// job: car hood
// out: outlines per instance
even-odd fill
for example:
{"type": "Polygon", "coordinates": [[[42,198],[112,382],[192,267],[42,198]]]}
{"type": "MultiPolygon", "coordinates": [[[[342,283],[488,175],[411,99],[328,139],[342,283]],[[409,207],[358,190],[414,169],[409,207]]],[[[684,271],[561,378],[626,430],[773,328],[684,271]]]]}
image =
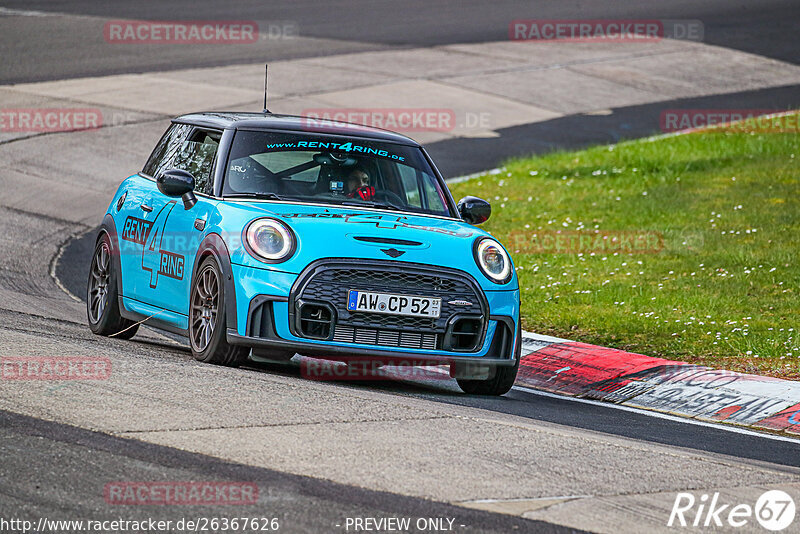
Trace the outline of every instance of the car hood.
{"type": "Polygon", "coordinates": [[[226,202],[225,227],[244,229],[251,220],[261,217],[272,217],[281,221],[291,228],[297,238],[297,250],[291,259],[279,264],[267,264],[254,259],[241,245],[229,244],[232,262],[287,272],[300,273],[309,263],[322,258],[349,258],[406,262],[453,268],[468,272],[483,286],[490,290],[516,288],[516,279],[502,286],[493,283],[486,279],[475,263],[473,248],[476,239],[491,235],[486,232],[459,220],[353,207],[324,206],[271,202],[238,202],[226,202]]]}

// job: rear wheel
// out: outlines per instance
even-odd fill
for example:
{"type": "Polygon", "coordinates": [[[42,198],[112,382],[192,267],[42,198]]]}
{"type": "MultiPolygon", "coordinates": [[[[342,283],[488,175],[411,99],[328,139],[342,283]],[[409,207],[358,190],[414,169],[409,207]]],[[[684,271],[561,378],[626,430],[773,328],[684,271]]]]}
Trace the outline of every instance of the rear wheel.
{"type": "Polygon", "coordinates": [[[229,366],[237,366],[245,362],[249,352],[249,348],[231,345],[226,340],[226,329],[225,300],[223,277],[214,257],[208,257],[202,262],[193,282],[190,297],[189,336],[192,353],[195,359],[203,362],[229,366]]]}
{"type": "Polygon", "coordinates": [[[519,367],[521,351],[521,327],[517,336],[516,346],[515,363],[513,366],[498,366],[493,369],[493,373],[490,372],[490,378],[481,380],[469,379],[457,379],[457,382],[462,390],[468,394],[495,396],[503,395],[509,391],[514,384],[519,367]]]}
{"type": "Polygon", "coordinates": [[[112,336],[124,339],[128,339],[134,336],[138,329],[139,325],[122,317],[120,313],[117,287],[117,276],[112,259],[111,245],[109,235],[104,232],[98,241],[91,261],[87,286],[87,317],[90,329],[96,334],[106,336],[112,336]]]}

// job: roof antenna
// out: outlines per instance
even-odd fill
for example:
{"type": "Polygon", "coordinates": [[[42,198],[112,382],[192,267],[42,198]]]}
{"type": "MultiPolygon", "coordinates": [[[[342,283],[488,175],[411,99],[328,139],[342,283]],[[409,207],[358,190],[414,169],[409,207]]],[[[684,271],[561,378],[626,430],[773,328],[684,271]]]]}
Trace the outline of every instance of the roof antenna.
{"type": "Polygon", "coordinates": [[[268,110],[267,105],[267,99],[268,77],[268,64],[265,64],[265,72],[264,93],[264,106],[263,113],[272,113],[268,110]]]}

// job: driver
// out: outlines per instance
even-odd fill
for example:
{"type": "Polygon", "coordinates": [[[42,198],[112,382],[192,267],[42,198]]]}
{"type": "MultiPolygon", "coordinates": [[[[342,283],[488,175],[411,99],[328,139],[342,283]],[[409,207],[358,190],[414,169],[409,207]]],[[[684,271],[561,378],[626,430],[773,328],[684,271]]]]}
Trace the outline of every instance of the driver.
{"type": "Polygon", "coordinates": [[[370,185],[370,176],[362,167],[356,167],[349,172],[345,181],[345,193],[348,198],[356,198],[367,201],[375,199],[375,188],[370,185]]]}

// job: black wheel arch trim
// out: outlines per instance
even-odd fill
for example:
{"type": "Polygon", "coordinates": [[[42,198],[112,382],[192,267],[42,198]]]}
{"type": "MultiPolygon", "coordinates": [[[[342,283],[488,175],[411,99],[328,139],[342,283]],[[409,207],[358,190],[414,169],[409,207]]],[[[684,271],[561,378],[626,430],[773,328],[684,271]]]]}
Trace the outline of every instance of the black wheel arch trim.
{"type": "Polygon", "coordinates": [[[117,295],[123,297],[122,286],[122,273],[120,259],[120,251],[116,226],[115,222],[111,214],[106,213],[100,226],[98,229],[95,240],[95,247],[104,233],[108,234],[110,243],[112,260],[116,275],[117,295]]]}

